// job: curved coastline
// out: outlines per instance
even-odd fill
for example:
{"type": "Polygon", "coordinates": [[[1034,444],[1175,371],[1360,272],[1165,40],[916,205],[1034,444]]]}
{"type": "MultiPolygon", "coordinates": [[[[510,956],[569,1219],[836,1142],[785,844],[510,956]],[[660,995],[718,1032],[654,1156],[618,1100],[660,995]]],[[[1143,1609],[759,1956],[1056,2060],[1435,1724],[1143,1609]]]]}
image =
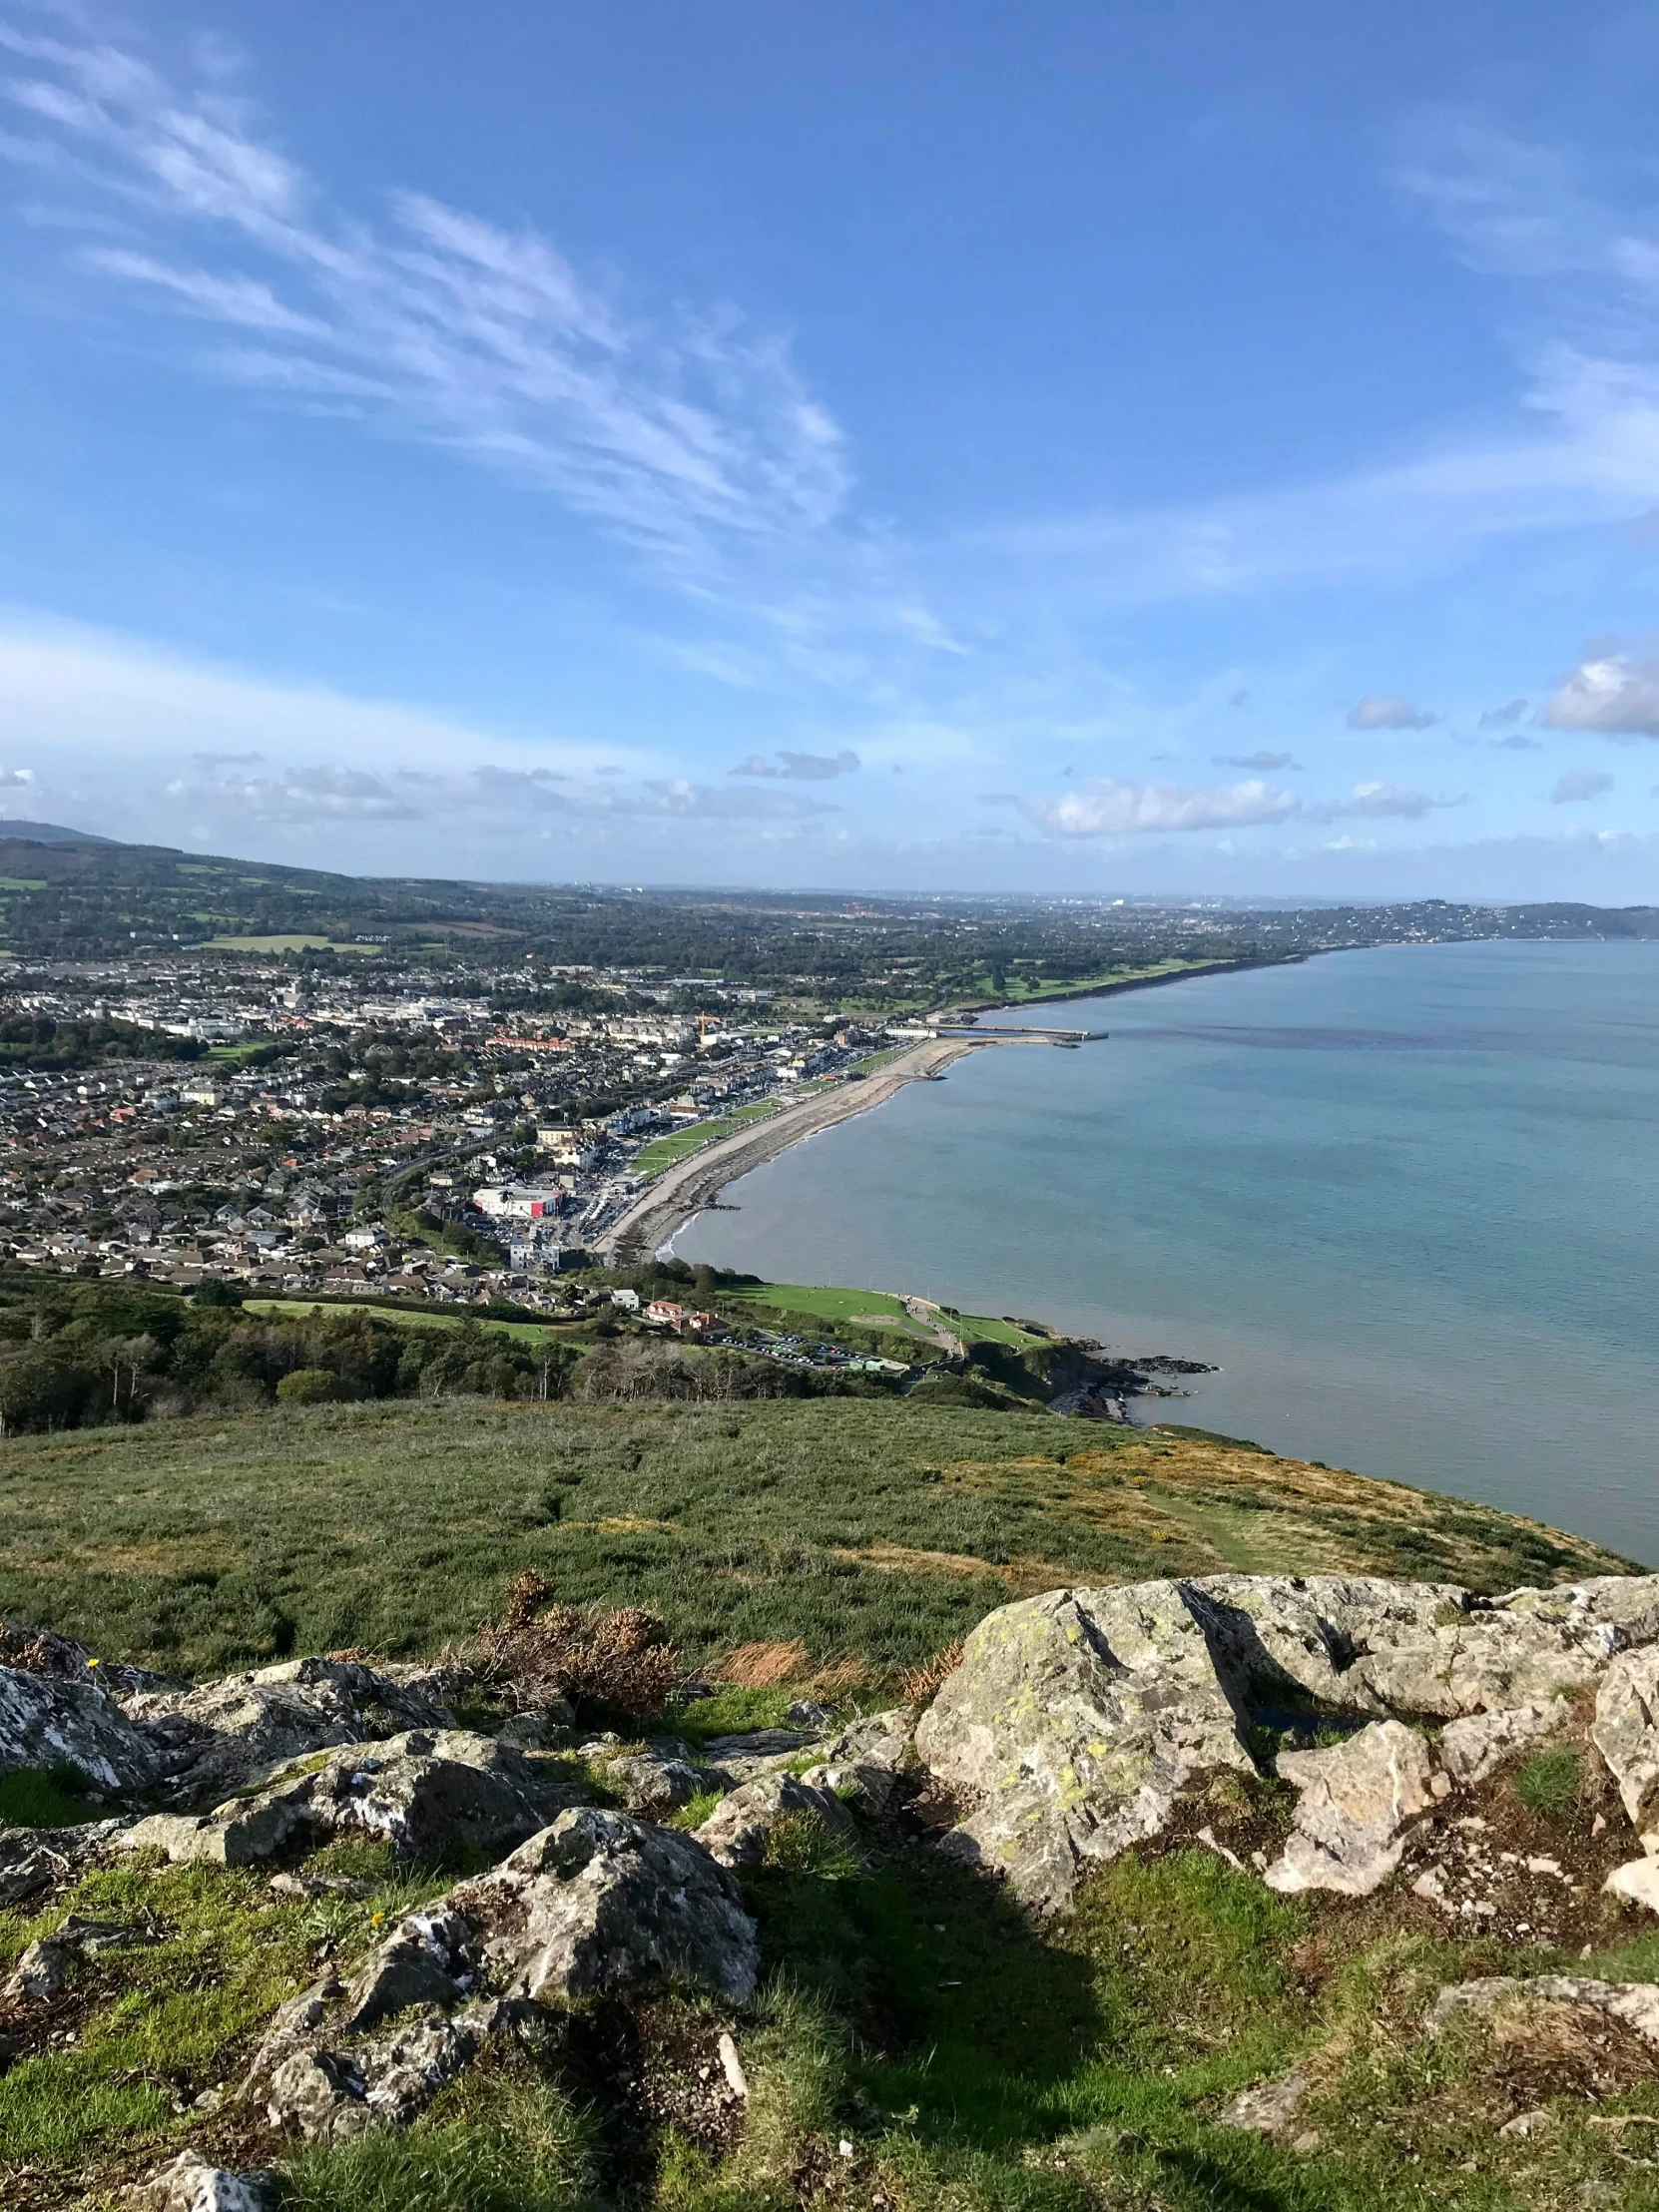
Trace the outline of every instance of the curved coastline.
{"type": "MultiPolygon", "coordinates": [[[[637,1261],[662,1250],[692,1218],[715,1200],[731,1184],[821,1130],[882,1104],[907,1082],[936,1078],[958,1058],[999,1040],[993,1029],[980,1039],[958,1035],[921,1043],[856,1084],[841,1083],[703,1148],[656,1179],[606,1233],[597,1248],[614,1263],[637,1261]]],[[[1263,967],[1296,964],[1309,956],[1299,953],[1276,958],[1244,958],[1100,984],[1035,999],[970,1007],[960,1019],[1004,1012],[1029,1014],[1043,1007],[1263,967]]]]}

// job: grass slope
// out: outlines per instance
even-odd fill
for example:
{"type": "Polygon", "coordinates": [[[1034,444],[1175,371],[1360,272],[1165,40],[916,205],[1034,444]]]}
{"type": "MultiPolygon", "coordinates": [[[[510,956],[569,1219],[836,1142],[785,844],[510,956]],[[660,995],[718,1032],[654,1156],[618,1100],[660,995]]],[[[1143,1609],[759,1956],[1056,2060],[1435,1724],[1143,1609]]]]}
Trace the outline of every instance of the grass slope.
{"type": "Polygon", "coordinates": [[[1593,1544],[1493,1510],[1201,1437],[870,1399],[612,1406],[447,1400],[305,1407],[15,1439],[0,1448],[0,1616],[45,1623],[103,1654],[193,1673],[353,1644],[392,1654],[427,1653],[492,1612],[506,1576],[536,1565],[566,1600],[650,1605],[693,1656],[756,1639],[799,1639],[815,1665],[855,1658],[879,1677],[923,1659],[1009,1597],[1065,1584],[1224,1570],[1361,1571],[1456,1581],[1486,1592],[1627,1567],[1593,1544]]]}

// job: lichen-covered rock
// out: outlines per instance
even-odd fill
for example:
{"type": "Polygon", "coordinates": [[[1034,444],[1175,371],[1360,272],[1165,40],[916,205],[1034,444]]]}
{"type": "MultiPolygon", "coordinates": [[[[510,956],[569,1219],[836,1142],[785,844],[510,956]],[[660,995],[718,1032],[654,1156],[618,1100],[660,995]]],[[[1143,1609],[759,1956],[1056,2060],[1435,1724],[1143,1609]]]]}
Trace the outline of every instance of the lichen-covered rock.
{"type": "Polygon", "coordinates": [[[1312,2086],[1312,2077],[1306,2070],[1298,2069],[1276,2081],[1248,2088],[1234,2097],[1218,2116],[1221,2124],[1243,2131],[1272,2135],[1286,2130],[1298,2116],[1312,2086]]]}
{"type": "Polygon", "coordinates": [[[791,1763],[815,1741],[810,1731],[784,1728],[755,1731],[710,1739],[701,1746],[699,1763],[720,1775],[722,1787],[735,1787],[791,1763]]]}
{"type": "Polygon", "coordinates": [[[1659,1818],[1659,1644],[1621,1653],[1612,1659],[1598,1689],[1591,1738],[1616,1781],[1626,1813],[1639,1833],[1653,1826],[1659,1818]]]}
{"type": "Polygon", "coordinates": [[[816,1786],[811,1779],[786,1771],[758,1778],[725,1798],[710,1819],[694,1832],[695,1839],[723,1866],[758,1865],[766,1860],[769,1844],[780,1823],[792,1818],[812,1820],[839,1841],[854,1845],[857,1833],[847,1809],[831,1788],[816,1786]]]}
{"type": "Polygon", "coordinates": [[[1440,1763],[1451,1780],[1461,1786],[1482,1781],[1515,1752],[1562,1727],[1570,1717],[1571,1707],[1563,1697],[1548,1702],[1466,1716],[1446,1724],[1438,1745],[1440,1763]]]}
{"type": "Polygon", "coordinates": [[[198,1687],[141,1692],[123,1700],[127,1714],[168,1752],[170,1797],[181,1806],[216,1802],[265,1780],[292,1761],[324,1749],[384,1739],[413,1728],[444,1728],[450,1716],[412,1685],[357,1662],[306,1657],[198,1687]]]}
{"type": "Polygon", "coordinates": [[[157,1782],[167,1765],[163,1748],[129,1718],[105,1691],[89,1680],[72,1680],[40,1672],[0,1666],[0,1771],[43,1770],[63,1765],[71,1766],[101,1791],[120,1792],[143,1790],[157,1782]]]}
{"type": "Polygon", "coordinates": [[[269,2171],[233,2172],[212,2163],[199,2153],[187,2149],[145,2180],[126,2191],[121,2201],[135,2212],[276,2212],[278,2201],[277,2177],[269,2171]]]}
{"type": "Polygon", "coordinates": [[[1201,1768],[1230,1767],[1254,1774],[1255,1764],[1239,1739],[1239,1717],[1220,1682],[1199,1616],[1178,1583],[1162,1582],[1128,1588],[1061,1591],[1006,1606],[983,1620],[967,1638],[962,1663],[946,1681],[916,1730],[916,1751],[944,1783],[977,1803],[952,1837],[959,1854],[1008,1876],[1022,1897],[1042,1910],[1069,1905],[1080,1864],[1108,1859],[1163,1827],[1178,1790],[1201,1768]]]}
{"type": "Polygon", "coordinates": [[[683,1985],[741,2002],[753,1994],[759,1967],[758,1933],[734,1877],[694,1839],[608,1811],[586,1808],[566,1812],[489,1873],[452,1890],[448,1903],[474,1931],[489,1983],[507,1995],[539,2000],[568,1999],[629,1985],[683,1985]]]}
{"type": "Polygon", "coordinates": [[[1558,1696],[1598,1679],[1615,1650],[1659,1631],[1659,1578],[1605,1578],[1568,1589],[1484,1600],[1450,1585],[1391,1583],[1379,1578],[1222,1575],[1121,1588],[1059,1590],[1005,1607],[981,1622],[915,1733],[919,1757],[969,1808],[949,1847],[1010,1879],[1027,1902],[1049,1911],[1069,1904],[1079,1870],[1163,1829],[1177,1794],[1206,1766],[1256,1770],[1246,1739],[1256,1725],[1277,1729],[1332,1713],[1370,1719],[1444,1718],[1549,1707],[1558,1696]]]}
{"type": "Polygon", "coordinates": [[[271,1780],[268,1786],[199,1816],[160,1815],[138,1822],[120,1839],[127,1849],[161,1848],[171,1860],[246,1865],[269,1859],[294,1841],[355,1834],[383,1840],[410,1857],[439,1863],[475,1852],[501,1852],[534,1833],[581,1792],[565,1771],[468,1732],[416,1730],[380,1743],[347,1745],[271,1780]]]}
{"type": "Polygon", "coordinates": [[[1403,1853],[1405,1825],[1446,1793],[1444,1776],[1436,1776],[1432,1753],[1421,1735],[1395,1721],[1372,1723],[1340,1746],[1311,1752],[1280,1754],[1276,1771],[1300,1790],[1295,1829],[1280,1860],[1265,1871],[1267,1886],[1287,1894],[1319,1889],[1351,1896],[1371,1895],[1396,1868],[1403,1853]]]}

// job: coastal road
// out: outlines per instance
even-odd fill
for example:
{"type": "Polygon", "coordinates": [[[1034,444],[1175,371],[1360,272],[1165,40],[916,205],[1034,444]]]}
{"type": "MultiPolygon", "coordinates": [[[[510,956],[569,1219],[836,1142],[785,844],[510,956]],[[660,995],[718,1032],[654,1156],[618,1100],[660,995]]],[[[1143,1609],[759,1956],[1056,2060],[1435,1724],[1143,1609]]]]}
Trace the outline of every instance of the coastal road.
{"type": "Polygon", "coordinates": [[[920,1043],[861,1080],[844,1080],[703,1148],[656,1178],[600,1241],[600,1249],[616,1264],[650,1257],[692,1216],[717,1197],[725,1187],[810,1134],[881,1103],[907,1082],[936,1075],[957,1058],[996,1039],[990,1033],[981,1040],[957,1036],[920,1043]]]}

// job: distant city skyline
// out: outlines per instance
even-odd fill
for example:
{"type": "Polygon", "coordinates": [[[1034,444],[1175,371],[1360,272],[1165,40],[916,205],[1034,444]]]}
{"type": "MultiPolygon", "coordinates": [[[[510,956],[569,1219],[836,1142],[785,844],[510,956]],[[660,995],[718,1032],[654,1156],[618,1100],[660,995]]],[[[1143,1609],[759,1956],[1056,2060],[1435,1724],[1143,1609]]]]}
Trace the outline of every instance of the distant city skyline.
{"type": "Polygon", "coordinates": [[[1659,18],[1619,6],[1323,11],[1307,1],[1050,6],[624,0],[605,10],[358,1],[351,9],[0,0],[0,266],[12,311],[0,357],[0,811],[128,837],[367,873],[1078,893],[1659,899],[1659,209],[1650,145],[1659,18]]]}

